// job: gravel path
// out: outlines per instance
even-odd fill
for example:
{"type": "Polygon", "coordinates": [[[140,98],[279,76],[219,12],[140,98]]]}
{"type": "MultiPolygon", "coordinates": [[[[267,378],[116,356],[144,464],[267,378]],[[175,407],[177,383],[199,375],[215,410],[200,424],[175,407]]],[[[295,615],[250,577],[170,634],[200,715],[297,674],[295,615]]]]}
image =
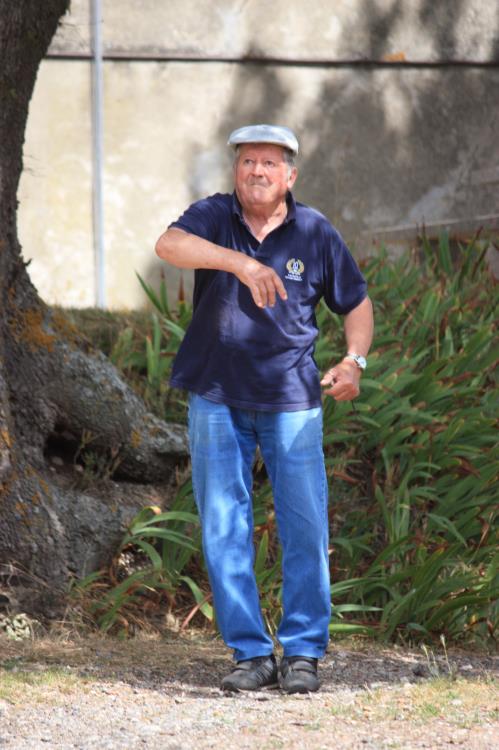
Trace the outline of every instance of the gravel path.
{"type": "Polygon", "coordinates": [[[499,747],[499,714],[497,658],[460,652],[436,660],[441,678],[429,674],[430,663],[422,652],[351,642],[334,644],[321,666],[322,691],[311,696],[285,696],[278,690],[239,694],[222,694],[217,685],[232,663],[220,643],[197,637],[180,639],[138,638],[128,642],[93,637],[68,641],[44,639],[18,644],[0,638],[0,749],[53,748],[59,750],[115,748],[179,750],[190,748],[289,748],[293,750],[331,748],[461,748],[481,750],[499,747]]]}

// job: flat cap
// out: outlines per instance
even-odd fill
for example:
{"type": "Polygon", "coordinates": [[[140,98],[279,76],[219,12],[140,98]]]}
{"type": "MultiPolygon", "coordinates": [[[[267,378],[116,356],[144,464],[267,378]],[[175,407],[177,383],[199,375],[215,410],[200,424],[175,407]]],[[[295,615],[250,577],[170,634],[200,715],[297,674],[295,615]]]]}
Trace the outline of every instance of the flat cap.
{"type": "Polygon", "coordinates": [[[229,135],[228,145],[235,147],[238,145],[248,143],[267,143],[281,146],[289,150],[295,155],[299,152],[299,147],[298,140],[292,131],[288,127],[263,124],[258,124],[241,127],[235,130],[229,135]]]}

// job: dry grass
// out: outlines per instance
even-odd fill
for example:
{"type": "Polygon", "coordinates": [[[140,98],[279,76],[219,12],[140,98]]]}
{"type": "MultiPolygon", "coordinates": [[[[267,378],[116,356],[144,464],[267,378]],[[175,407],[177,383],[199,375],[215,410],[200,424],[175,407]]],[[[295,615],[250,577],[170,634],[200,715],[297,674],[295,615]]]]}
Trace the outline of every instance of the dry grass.
{"type": "Polygon", "coordinates": [[[398,687],[394,689],[380,688],[370,689],[362,696],[352,711],[357,718],[367,716],[376,721],[397,720],[401,718],[419,723],[435,718],[443,718],[447,722],[460,727],[469,727],[478,722],[499,720],[499,684],[491,677],[476,678],[469,680],[461,678],[456,679],[441,677],[425,680],[422,684],[398,687]]]}
{"type": "Polygon", "coordinates": [[[13,662],[6,662],[0,670],[0,701],[4,700],[13,705],[39,704],[58,703],[61,697],[73,693],[79,693],[85,690],[90,678],[61,667],[54,668],[32,667],[28,669],[18,666],[13,662]]]}
{"type": "MultiPolygon", "coordinates": [[[[449,652],[447,660],[440,652],[431,666],[424,652],[385,646],[357,638],[334,642],[321,668],[324,689],[314,696],[285,696],[278,690],[256,695],[244,694],[228,699],[218,691],[219,678],[230,668],[229,654],[221,642],[196,631],[180,636],[141,635],[126,641],[100,635],[79,635],[73,631],[17,643],[0,637],[0,707],[9,706],[11,721],[29,722],[34,715],[61,716],[60,712],[74,722],[73,705],[92,716],[105,734],[108,708],[139,716],[141,721],[153,723],[183,747],[188,729],[190,746],[209,747],[215,731],[219,742],[230,748],[238,737],[243,748],[269,749],[291,747],[297,750],[335,746],[339,748],[445,748],[451,744],[467,750],[483,750],[495,747],[494,738],[499,730],[499,693],[497,680],[493,678],[494,660],[484,653],[449,652]],[[440,675],[432,678],[428,667],[438,664],[440,675]],[[425,677],[416,678],[414,668],[425,669],[425,677]]],[[[72,731],[81,733],[84,748],[84,720],[72,731]]]]}

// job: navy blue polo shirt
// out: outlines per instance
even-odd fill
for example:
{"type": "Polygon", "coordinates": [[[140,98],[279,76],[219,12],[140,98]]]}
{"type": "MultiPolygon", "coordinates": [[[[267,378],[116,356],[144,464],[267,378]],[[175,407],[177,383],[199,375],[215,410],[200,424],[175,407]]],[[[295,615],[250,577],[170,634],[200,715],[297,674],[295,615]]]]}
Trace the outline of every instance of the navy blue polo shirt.
{"type": "Polygon", "coordinates": [[[314,358],[314,343],[318,332],[315,315],[316,306],[322,296],[333,313],[346,314],[366,297],[366,283],[342,238],[325,217],[317,211],[295,201],[290,192],[287,197],[288,211],[285,221],[266,236],[261,243],[254,237],[244,221],[240,204],[235,194],[214,194],[195,203],[171,226],[206,239],[218,245],[244,253],[275,269],[286,288],[288,298],[285,302],[277,296],[275,307],[257,308],[248,288],[229,272],[201,269],[195,271],[192,320],[175,359],[170,385],[194,392],[216,402],[247,409],[273,411],[295,411],[319,406],[321,402],[320,376],[314,358]]]}

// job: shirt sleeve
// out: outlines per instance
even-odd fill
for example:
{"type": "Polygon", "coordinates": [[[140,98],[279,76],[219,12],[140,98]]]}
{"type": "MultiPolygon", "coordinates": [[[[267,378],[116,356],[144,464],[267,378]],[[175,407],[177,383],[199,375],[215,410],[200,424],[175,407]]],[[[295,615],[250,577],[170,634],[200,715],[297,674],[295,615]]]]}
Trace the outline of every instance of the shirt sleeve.
{"type": "Polygon", "coordinates": [[[194,203],[180,216],[178,220],[170,224],[168,228],[177,228],[189,233],[210,241],[215,241],[216,234],[219,221],[219,208],[215,195],[198,201],[194,203]]]}
{"type": "Polygon", "coordinates": [[[360,304],[367,295],[367,284],[354,259],[340,234],[331,226],[325,236],[325,274],[324,297],[326,303],[332,312],[345,315],[360,304]]]}

